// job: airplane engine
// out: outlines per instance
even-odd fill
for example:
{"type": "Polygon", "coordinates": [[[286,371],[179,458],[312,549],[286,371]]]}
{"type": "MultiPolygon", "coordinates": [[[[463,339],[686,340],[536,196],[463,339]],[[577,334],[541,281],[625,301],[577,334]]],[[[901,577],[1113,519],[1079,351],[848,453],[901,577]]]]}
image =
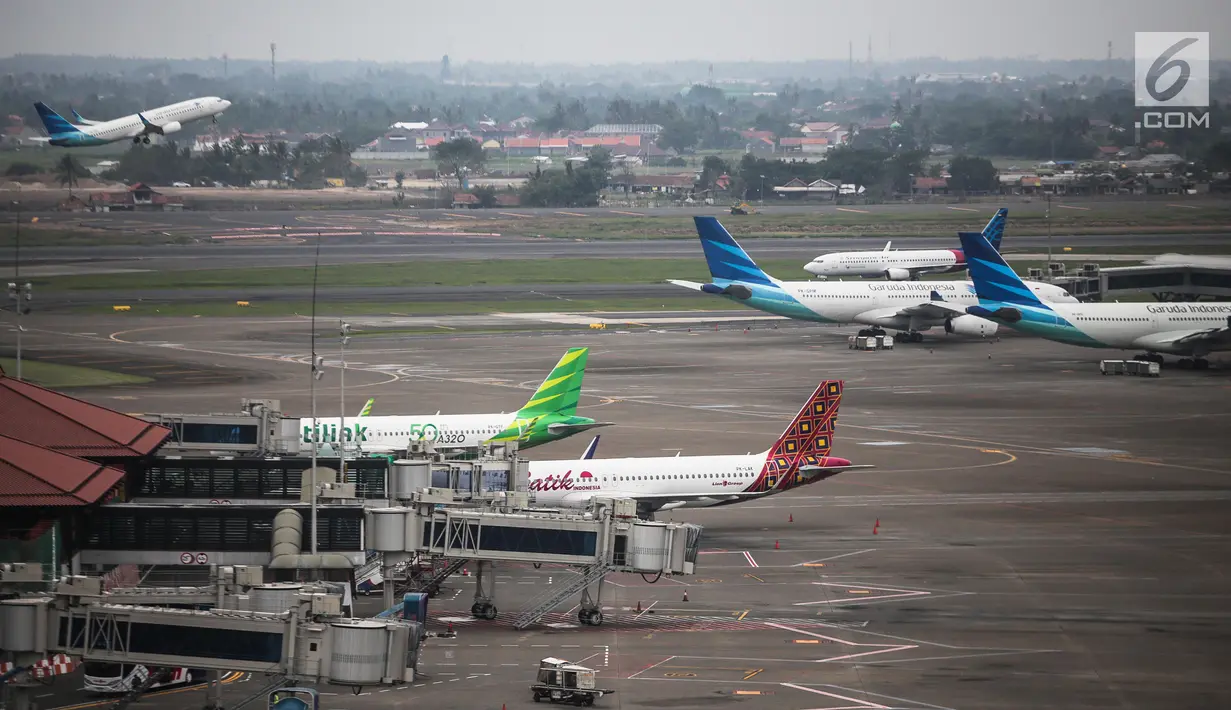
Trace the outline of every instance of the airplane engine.
{"type": "Polygon", "coordinates": [[[909,270],[900,268],[890,268],[885,271],[885,275],[888,280],[895,281],[903,281],[911,279],[911,274],[909,270]]]}
{"type": "Polygon", "coordinates": [[[181,123],[177,121],[171,121],[161,126],[161,131],[164,135],[174,133],[180,131],[182,127],[181,123]]]}
{"type": "Polygon", "coordinates": [[[987,336],[994,335],[998,329],[998,325],[991,321],[972,315],[962,315],[945,321],[945,329],[946,333],[969,336],[987,336]]]}

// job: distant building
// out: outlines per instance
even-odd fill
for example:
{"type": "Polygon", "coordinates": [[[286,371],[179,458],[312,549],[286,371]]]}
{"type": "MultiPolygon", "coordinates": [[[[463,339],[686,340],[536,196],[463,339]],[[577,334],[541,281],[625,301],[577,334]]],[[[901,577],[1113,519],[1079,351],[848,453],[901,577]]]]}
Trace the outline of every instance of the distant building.
{"type": "Polygon", "coordinates": [[[810,183],[798,178],[794,178],[783,185],[773,187],[773,193],[782,197],[796,199],[818,198],[823,199],[834,199],[839,190],[839,185],[820,178],[810,183]]]}
{"type": "Polygon", "coordinates": [[[679,196],[685,196],[691,194],[695,185],[695,176],[690,175],[621,175],[613,177],[610,182],[612,189],[621,190],[627,193],[658,193],[679,196]]]}
{"type": "Polygon", "coordinates": [[[652,136],[656,136],[663,131],[663,127],[658,124],[597,124],[585,131],[585,135],[590,136],[597,136],[621,134],[634,134],[652,136]]]}
{"type": "Polygon", "coordinates": [[[99,212],[124,211],[181,211],[183,207],[182,199],[177,196],[168,196],[157,192],[143,183],[137,183],[123,192],[96,192],[90,194],[88,204],[90,211],[99,212]]]}

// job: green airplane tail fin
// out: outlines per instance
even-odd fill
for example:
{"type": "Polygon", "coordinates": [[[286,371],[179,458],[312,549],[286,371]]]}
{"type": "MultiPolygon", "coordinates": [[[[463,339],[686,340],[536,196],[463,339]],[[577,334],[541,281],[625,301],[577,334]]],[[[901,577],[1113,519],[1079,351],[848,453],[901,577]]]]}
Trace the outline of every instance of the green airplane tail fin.
{"type": "Polygon", "coordinates": [[[588,356],[588,348],[570,348],[561,358],[547,377],[524,406],[517,413],[517,418],[530,418],[552,413],[571,415],[575,413],[579,399],[588,356]]]}

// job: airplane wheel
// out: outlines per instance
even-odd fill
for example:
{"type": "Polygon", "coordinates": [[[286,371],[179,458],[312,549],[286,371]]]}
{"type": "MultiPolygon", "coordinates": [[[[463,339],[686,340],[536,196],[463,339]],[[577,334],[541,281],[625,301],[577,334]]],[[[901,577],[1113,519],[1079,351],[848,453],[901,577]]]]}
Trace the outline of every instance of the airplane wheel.
{"type": "Polygon", "coordinates": [[[1193,360],[1194,369],[1199,370],[1209,370],[1209,361],[1204,358],[1198,358],[1193,360]]]}
{"type": "Polygon", "coordinates": [[[132,140],[133,144],[138,144],[142,141],[140,137],[134,137],[132,140]]]}
{"type": "Polygon", "coordinates": [[[476,618],[482,617],[483,613],[482,605],[476,602],[471,608],[471,615],[476,618]]]}
{"type": "Polygon", "coordinates": [[[595,626],[601,626],[603,619],[603,614],[601,610],[596,609],[590,613],[590,625],[595,626]]]}
{"type": "Polygon", "coordinates": [[[491,604],[485,604],[483,610],[483,618],[490,621],[496,619],[498,614],[497,608],[491,604]]]}
{"type": "Polygon", "coordinates": [[[147,136],[146,136],[142,138],[142,143],[146,144],[147,146],[151,142],[149,137],[147,136]]]}
{"type": "Polygon", "coordinates": [[[857,337],[867,337],[873,335],[872,331],[868,329],[862,329],[857,332],[857,337]]]}

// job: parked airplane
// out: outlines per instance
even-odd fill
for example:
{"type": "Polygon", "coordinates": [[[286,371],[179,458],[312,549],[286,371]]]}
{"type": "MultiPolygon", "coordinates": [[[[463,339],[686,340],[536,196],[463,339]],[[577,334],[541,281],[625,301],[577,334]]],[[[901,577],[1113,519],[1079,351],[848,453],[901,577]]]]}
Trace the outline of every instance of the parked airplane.
{"type": "MultiPolygon", "coordinates": [[[[962,272],[966,269],[966,260],[963,251],[959,249],[909,250],[891,250],[891,240],[882,251],[837,252],[820,256],[804,266],[804,270],[822,279],[832,276],[854,276],[866,278],[885,278],[892,281],[917,280],[921,274],[962,272]]],[[[1007,216],[1007,208],[1000,208],[984,228],[983,233],[995,249],[999,250],[1007,216]]]]}
{"type": "Polygon", "coordinates": [[[531,461],[529,488],[537,504],[584,508],[593,496],[636,498],[639,516],[682,507],[704,507],[732,504],[777,493],[827,478],[849,469],[870,467],[853,465],[848,460],[830,456],[843,386],[841,381],[823,381],[772,447],[760,454],[607,459],[531,461]]]}
{"type": "Polygon", "coordinates": [[[965,312],[1003,323],[1019,331],[1078,346],[1145,350],[1136,359],[1162,363],[1162,354],[1179,355],[1181,367],[1208,368],[1206,357],[1210,352],[1231,350],[1231,303],[1091,303],[1073,304],[1045,303],[1024,287],[1019,277],[1011,270],[997,251],[979,233],[960,233],[980,304],[963,308],[965,312]]]}
{"type": "MultiPolygon", "coordinates": [[[[698,216],[694,218],[713,281],[705,284],[671,279],[672,284],[715,295],[770,313],[796,319],[828,323],[855,323],[871,327],[860,331],[860,335],[880,335],[887,329],[905,331],[912,342],[923,341],[921,332],[940,325],[948,333],[985,337],[997,331],[997,323],[932,304],[928,295],[935,290],[956,304],[978,305],[973,286],[966,280],[900,283],[781,281],[763,272],[714,217],[698,216]]],[[[1076,302],[1075,298],[1056,285],[1031,282],[1030,288],[1047,301],[1076,302]]]]}
{"type": "MultiPolygon", "coordinates": [[[[108,121],[86,121],[84,125],[73,125],[43,103],[37,102],[35,107],[48,133],[51,145],[67,147],[96,146],[129,139],[134,143],[149,143],[151,134],[167,135],[177,132],[187,123],[206,118],[214,119],[232,105],[230,101],[216,97],[204,97],[184,101],[108,121]]],[[[74,110],[73,115],[79,120],[84,120],[74,110]]]]}
{"type": "MultiPolygon", "coordinates": [[[[611,425],[575,415],[588,356],[588,348],[571,348],[563,356],[526,404],[515,413],[439,415],[364,416],[348,420],[342,432],[343,447],[368,452],[390,452],[406,450],[412,442],[430,441],[439,449],[472,448],[491,442],[517,441],[520,448],[528,448],[560,439],[591,429],[611,425]]],[[[318,444],[338,445],[340,418],[314,420],[304,418],[301,433],[301,450],[311,451],[314,433],[318,444]]]]}

